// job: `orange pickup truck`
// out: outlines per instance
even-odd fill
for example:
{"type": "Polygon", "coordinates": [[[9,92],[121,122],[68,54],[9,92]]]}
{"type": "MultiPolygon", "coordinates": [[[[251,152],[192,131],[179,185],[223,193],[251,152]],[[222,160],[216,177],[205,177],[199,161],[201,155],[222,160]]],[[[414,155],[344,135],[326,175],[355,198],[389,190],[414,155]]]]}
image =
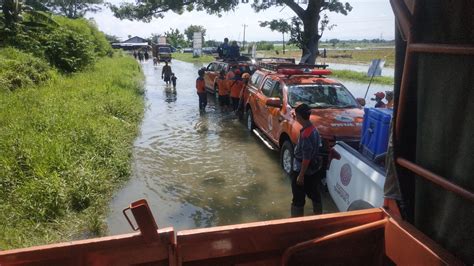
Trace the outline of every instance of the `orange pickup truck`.
{"type": "Polygon", "coordinates": [[[307,103],[313,110],[310,118],[318,130],[322,139],[320,151],[323,158],[322,163],[325,164],[329,148],[333,146],[336,141],[342,140],[351,145],[356,147],[359,143],[363,118],[363,112],[361,104],[342,84],[324,76],[330,74],[325,65],[300,65],[284,63],[260,64],[258,69],[253,75],[247,87],[246,103],[247,125],[248,129],[253,132],[271,149],[280,150],[280,161],[285,172],[290,173],[292,169],[293,151],[293,146],[297,141],[302,126],[294,119],[294,108],[301,103],[307,103]]]}
{"type": "Polygon", "coordinates": [[[220,59],[210,63],[205,70],[205,74],[204,77],[206,89],[209,93],[217,95],[218,90],[217,79],[221,70],[223,70],[227,73],[230,70],[235,67],[239,69],[243,73],[253,73],[257,67],[250,61],[250,59],[246,57],[242,57],[237,60],[224,60],[220,59]]]}

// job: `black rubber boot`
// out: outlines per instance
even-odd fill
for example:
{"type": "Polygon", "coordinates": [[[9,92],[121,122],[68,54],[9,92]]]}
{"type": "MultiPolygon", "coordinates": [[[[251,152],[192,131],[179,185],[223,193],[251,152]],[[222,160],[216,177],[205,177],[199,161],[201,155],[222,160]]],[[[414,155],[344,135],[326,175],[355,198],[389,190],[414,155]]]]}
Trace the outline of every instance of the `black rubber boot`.
{"type": "Polygon", "coordinates": [[[291,206],[291,217],[300,217],[304,216],[304,207],[299,207],[292,205],[291,206]]]}
{"type": "Polygon", "coordinates": [[[315,215],[320,214],[322,214],[322,203],[318,201],[312,201],[313,207],[313,212],[315,215]]]}

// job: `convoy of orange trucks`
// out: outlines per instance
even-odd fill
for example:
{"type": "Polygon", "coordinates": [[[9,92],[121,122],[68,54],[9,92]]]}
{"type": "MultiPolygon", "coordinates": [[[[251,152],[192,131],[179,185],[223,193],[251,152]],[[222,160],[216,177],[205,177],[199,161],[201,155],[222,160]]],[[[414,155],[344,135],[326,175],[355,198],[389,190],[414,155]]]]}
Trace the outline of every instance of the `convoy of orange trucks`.
{"type": "MultiPolygon", "coordinates": [[[[134,202],[123,211],[135,233],[11,250],[0,251],[0,265],[378,265],[461,265],[474,263],[474,185],[472,160],[474,119],[473,103],[467,96],[472,95],[472,74],[474,63],[473,29],[472,24],[474,3],[469,0],[449,1],[391,0],[397,23],[396,46],[395,101],[391,132],[391,141],[386,155],[384,193],[382,207],[338,213],[189,230],[176,231],[172,228],[158,228],[145,199],[134,202]]],[[[267,106],[280,106],[275,98],[268,102],[267,106]]],[[[328,156],[338,156],[329,152],[328,156]]],[[[333,158],[331,165],[338,159],[333,158]]]]}

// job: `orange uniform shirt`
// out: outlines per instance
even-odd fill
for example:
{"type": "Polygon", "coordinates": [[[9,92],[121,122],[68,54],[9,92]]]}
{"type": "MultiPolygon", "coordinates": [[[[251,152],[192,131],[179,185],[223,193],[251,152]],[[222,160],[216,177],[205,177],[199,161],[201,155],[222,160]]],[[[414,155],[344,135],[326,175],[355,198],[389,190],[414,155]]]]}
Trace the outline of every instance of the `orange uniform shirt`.
{"type": "Polygon", "coordinates": [[[205,82],[203,78],[202,77],[198,77],[200,78],[197,78],[196,83],[196,88],[198,93],[204,93],[206,91],[205,88],[205,82]]]}
{"type": "Polygon", "coordinates": [[[217,82],[218,90],[218,95],[222,96],[227,95],[229,95],[229,92],[228,81],[225,79],[218,78],[217,82]]]}
{"type": "Polygon", "coordinates": [[[244,82],[241,80],[231,80],[230,83],[231,84],[230,91],[230,96],[234,98],[239,98],[242,90],[243,90],[244,86],[244,82]]]}

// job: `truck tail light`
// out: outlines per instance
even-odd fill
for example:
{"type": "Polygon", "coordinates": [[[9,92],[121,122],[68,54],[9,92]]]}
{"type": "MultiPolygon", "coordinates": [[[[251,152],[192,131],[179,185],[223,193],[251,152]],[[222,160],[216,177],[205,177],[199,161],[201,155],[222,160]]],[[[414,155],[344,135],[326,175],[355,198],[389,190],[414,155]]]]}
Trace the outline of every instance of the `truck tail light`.
{"type": "Polygon", "coordinates": [[[330,167],[331,161],[334,159],[339,160],[341,159],[341,155],[333,148],[331,148],[329,152],[328,157],[327,169],[331,168],[330,167]]]}

